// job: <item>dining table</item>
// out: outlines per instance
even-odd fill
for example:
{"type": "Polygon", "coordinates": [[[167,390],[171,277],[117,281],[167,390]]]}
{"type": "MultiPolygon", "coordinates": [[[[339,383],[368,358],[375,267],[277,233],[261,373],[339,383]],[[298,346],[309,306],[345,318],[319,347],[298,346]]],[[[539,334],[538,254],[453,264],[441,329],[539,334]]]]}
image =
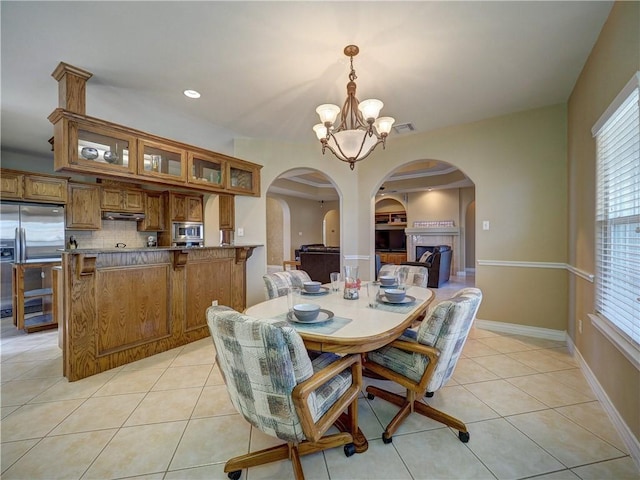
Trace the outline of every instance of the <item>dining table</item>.
{"type": "MultiPolygon", "coordinates": [[[[434,298],[432,289],[414,286],[406,286],[406,298],[400,303],[391,303],[387,298],[383,287],[379,287],[379,293],[375,298],[375,308],[371,308],[366,286],[360,289],[359,298],[353,299],[344,298],[342,289],[333,292],[330,285],[323,285],[319,292],[311,293],[301,289],[299,293],[294,294],[293,302],[286,296],[281,296],[253,305],[245,310],[245,314],[253,317],[288,321],[300,335],[307,349],[316,352],[330,352],[338,354],[362,354],[383,347],[402,335],[404,331],[423,315],[434,298]],[[301,322],[288,310],[291,304],[310,303],[321,306],[320,316],[313,322],[301,322]]],[[[368,450],[368,441],[358,428],[358,434],[354,436],[354,444],[358,453],[368,450]]],[[[357,411],[352,413],[355,419],[345,415],[335,424],[340,430],[348,431],[351,422],[357,422],[357,411]]]]}

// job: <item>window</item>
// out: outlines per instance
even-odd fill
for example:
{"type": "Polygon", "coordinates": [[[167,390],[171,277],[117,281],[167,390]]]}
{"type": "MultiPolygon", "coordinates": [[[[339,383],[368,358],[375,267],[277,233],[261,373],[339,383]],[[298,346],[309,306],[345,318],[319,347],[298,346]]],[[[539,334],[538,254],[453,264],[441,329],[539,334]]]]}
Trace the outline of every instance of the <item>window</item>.
{"type": "Polygon", "coordinates": [[[596,287],[594,324],[616,343],[636,365],[640,365],[640,159],[639,72],[632,79],[614,101],[593,128],[592,132],[596,140],[596,287]]]}

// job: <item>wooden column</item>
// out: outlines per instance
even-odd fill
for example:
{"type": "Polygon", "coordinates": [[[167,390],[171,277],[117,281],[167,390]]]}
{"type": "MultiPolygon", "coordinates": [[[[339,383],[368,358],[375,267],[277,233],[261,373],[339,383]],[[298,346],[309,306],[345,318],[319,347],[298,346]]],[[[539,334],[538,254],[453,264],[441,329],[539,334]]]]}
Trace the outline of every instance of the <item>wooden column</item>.
{"type": "Polygon", "coordinates": [[[62,62],[61,61],[51,75],[58,81],[59,87],[59,101],[58,106],[65,110],[82,115],[86,115],[86,81],[93,75],[86,71],[62,62]]]}

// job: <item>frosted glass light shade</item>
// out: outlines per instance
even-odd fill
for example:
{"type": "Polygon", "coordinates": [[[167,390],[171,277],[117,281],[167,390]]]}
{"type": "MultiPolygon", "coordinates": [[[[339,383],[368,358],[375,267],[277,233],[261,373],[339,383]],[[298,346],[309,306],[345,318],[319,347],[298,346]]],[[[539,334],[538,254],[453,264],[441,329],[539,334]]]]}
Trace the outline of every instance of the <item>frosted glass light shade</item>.
{"type": "Polygon", "coordinates": [[[391,130],[392,126],[395,121],[394,117],[380,117],[375,121],[374,125],[376,129],[379,134],[389,134],[391,130]]]}
{"type": "Polygon", "coordinates": [[[315,132],[318,139],[319,140],[326,138],[327,132],[327,128],[323,125],[325,124],[316,124],[313,128],[314,132],[315,132]]]}
{"type": "Polygon", "coordinates": [[[329,140],[327,145],[330,147],[337,157],[343,160],[355,159],[358,157],[362,157],[368,153],[376,144],[378,140],[374,135],[370,136],[363,130],[343,130],[333,134],[329,140]],[[336,139],[340,146],[342,153],[336,143],[336,139]]]}
{"type": "Polygon", "coordinates": [[[383,102],[377,99],[368,99],[359,103],[358,108],[362,114],[365,120],[373,119],[374,120],[377,118],[380,112],[384,105],[383,102]]]}
{"type": "Polygon", "coordinates": [[[324,124],[328,123],[332,125],[335,121],[339,112],[340,112],[340,108],[336,105],[330,104],[322,104],[316,108],[316,111],[320,117],[320,121],[324,124]]]}

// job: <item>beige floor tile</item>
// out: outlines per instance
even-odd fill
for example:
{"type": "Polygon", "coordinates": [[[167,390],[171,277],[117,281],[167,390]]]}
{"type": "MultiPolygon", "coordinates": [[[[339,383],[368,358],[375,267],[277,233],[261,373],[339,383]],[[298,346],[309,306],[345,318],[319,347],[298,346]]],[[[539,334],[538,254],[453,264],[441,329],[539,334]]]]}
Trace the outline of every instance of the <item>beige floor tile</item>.
{"type": "Polygon", "coordinates": [[[31,439],[29,440],[24,440],[12,442],[2,443],[0,450],[0,467],[3,472],[13,465],[17,460],[28,452],[34,445],[40,441],[40,439],[31,439]]]}
{"type": "Polygon", "coordinates": [[[550,407],[556,407],[586,402],[590,401],[592,397],[588,397],[579,392],[568,387],[558,388],[558,383],[554,381],[545,374],[537,374],[522,377],[510,378],[507,381],[550,407]]]}
{"type": "Polygon", "coordinates": [[[38,479],[47,480],[62,479],[60,480],[80,479],[91,463],[114,435],[117,430],[103,430],[98,431],[43,438],[40,442],[3,474],[3,479],[27,479],[34,480],[38,479]]]}
{"type": "Polygon", "coordinates": [[[488,355],[494,355],[500,353],[499,351],[495,349],[490,347],[483,342],[486,338],[474,340],[471,339],[467,340],[463,349],[464,357],[473,358],[488,355]]]}
{"type": "Polygon", "coordinates": [[[627,480],[637,480],[640,476],[640,472],[630,457],[626,457],[618,459],[611,460],[575,468],[572,470],[583,480],[600,480],[604,479],[627,480]]]}
{"type": "Polygon", "coordinates": [[[2,442],[21,440],[42,437],[46,435],[76,409],[77,409],[84,400],[64,400],[66,401],[52,402],[43,404],[25,405],[13,412],[2,420],[2,442]]]}
{"type": "Polygon", "coordinates": [[[380,440],[371,440],[367,451],[361,454],[356,454],[350,457],[346,457],[342,449],[338,448],[327,450],[324,453],[330,477],[333,480],[374,479],[390,479],[399,480],[412,478],[409,472],[395,448],[391,445],[386,445],[380,440]]]}
{"type": "Polygon", "coordinates": [[[42,378],[55,377],[59,378],[63,376],[62,359],[61,357],[55,359],[38,361],[36,366],[23,374],[18,378],[23,379],[42,378]]]}
{"type": "Polygon", "coordinates": [[[205,338],[195,342],[185,345],[183,349],[172,362],[171,367],[176,367],[192,365],[212,365],[215,360],[215,352],[211,338],[205,338]]]}
{"type": "Polygon", "coordinates": [[[552,348],[546,349],[546,354],[557,359],[565,362],[576,367],[579,365],[574,358],[572,353],[566,346],[564,347],[552,348]]]}
{"type": "Polygon", "coordinates": [[[166,370],[151,389],[153,391],[168,390],[173,389],[199,387],[203,387],[207,380],[213,365],[199,365],[171,367],[166,370]]]}
{"type": "Polygon", "coordinates": [[[129,426],[183,420],[188,420],[191,416],[203,389],[199,387],[155,392],[149,392],[136,408],[126,421],[125,426],[129,426]]]}
{"type": "Polygon", "coordinates": [[[533,348],[538,348],[542,349],[551,348],[557,348],[564,347],[567,343],[564,341],[552,340],[550,339],[533,337],[521,335],[510,335],[510,337],[519,341],[524,344],[531,346],[533,348]]]}
{"type": "Polygon", "coordinates": [[[500,480],[521,478],[543,474],[563,469],[563,465],[521,432],[503,419],[496,419],[477,423],[473,425],[473,432],[467,445],[482,462],[500,480]]]}
{"type": "Polygon", "coordinates": [[[43,363],[43,361],[25,361],[23,362],[13,362],[11,363],[7,362],[0,364],[0,381],[4,383],[5,382],[16,379],[30,370],[34,368],[43,363]]]}
{"type": "Polygon", "coordinates": [[[625,454],[599,438],[587,430],[574,423],[552,409],[509,417],[507,420],[539,445],[560,460],[565,466],[570,467],[616,458],[625,454]]]}
{"type": "Polygon", "coordinates": [[[218,366],[214,364],[205,385],[207,386],[224,385],[225,383],[218,366]]]}
{"type": "MultiPolygon", "coordinates": [[[[224,471],[224,463],[213,465],[209,465],[201,467],[170,471],[164,476],[164,480],[183,480],[187,479],[192,480],[228,480],[228,476],[224,471]]],[[[245,474],[242,478],[246,478],[245,474]]]]}
{"type": "Polygon", "coordinates": [[[94,395],[97,396],[104,396],[133,393],[145,393],[153,387],[165,370],[161,369],[146,369],[140,370],[120,371],[101,387],[94,395]]]}
{"type": "Polygon", "coordinates": [[[180,350],[181,349],[178,348],[170,350],[124,365],[122,370],[139,370],[151,368],[152,369],[167,369],[178,355],[180,350]]]}
{"type": "Polygon", "coordinates": [[[594,400],[597,399],[593,391],[579,368],[575,368],[571,369],[545,373],[547,374],[545,375],[559,384],[559,389],[564,386],[569,387],[594,400]]]}
{"type": "Polygon", "coordinates": [[[111,379],[115,376],[119,369],[113,369],[74,382],[70,382],[65,378],[31,400],[30,403],[38,403],[74,399],[85,399],[90,397],[94,394],[111,379]]]}
{"type": "Polygon", "coordinates": [[[559,471],[535,477],[535,480],[580,480],[580,477],[579,477],[569,469],[559,471]]]}
{"type": "Polygon", "coordinates": [[[362,396],[358,401],[358,423],[361,430],[365,437],[369,440],[376,439],[380,439],[386,426],[381,423],[376,415],[375,415],[370,403],[362,396]]]}
{"type": "Polygon", "coordinates": [[[470,423],[499,417],[498,413],[493,410],[486,404],[480,400],[463,386],[447,386],[436,391],[433,397],[429,398],[422,398],[423,402],[447,414],[457,418],[465,423],[470,423]]]}
{"type": "Polygon", "coordinates": [[[469,358],[460,358],[458,361],[452,377],[456,382],[463,385],[469,383],[481,382],[484,381],[498,379],[498,376],[488,370],[473,359],[469,358]]]}
{"type": "Polygon", "coordinates": [[[516,360],[538,372],[550,372],[559,370],[563,370],[575,368],[574,365],[563,360],[556,356],[555,357],[548,354],[549,349],[545,349],[541,350],[533,350],[521,352],[516,352],[508,354],[509,358],[516,360]]]}
{"type": "Polygon", "coordinates": [[[158,473],[166,470],[186,427],[187,421],[174,422],[121,428],[100,454],[85,474],[87,479],[106,479],[158,473]]]}
{"type": "Polygon", "coordinates": [[[505,355],[492,355],[490,356],[485,356],[474,359],[478,364],[501,378],[506,378],[532,374],[537,372],[537,371],[518,361],[505,355]]]}
{"type": "Polygon", "coordinates": [[[515,338],[510,336],[496,336],[492,337],[479,339],[478,341],[500,353],[509,353],[530,350],[537,348],[522,342],[515,338]]]}
{"type": "Polygon", "coordinates": [[[19,405],[15,405],[13,406],[1,407],[0,410],[0,418],[4,418],[5,417],[20,407],[19,405]]]}
{"type": "Polygon", "coordinates": [[[202,466],[215,463],[226,462],[228,459],[248,452],[250,425],[239,414],[190,420],[183,437],[170,465],[171,470],[202,466]]]}
{"type": "Polygon", "coordinates": [[[468,337],[468,339],[472,339],[485,338],[490,337],[499,336],[499,334],[485,329],[481,329],[474,326],[473,326],[470,331],[468,337]]]}
{"type": "Polygon", "coordinates": [[[18,379],[3,383],[0,387],[0,393],[1,403],[3,406],[22,405],[27,403],[34,398],[42,393],[53,385],[61,381],[61,378],[39,378],[23,380],[18,379]]]}
{"type": "Polygon", "coordinates": [[[50,435],[58,435],[121,427],[134,410],[143,399],[144,393],[135,394],[117,395],[105,397],[99,397],[91,398],[87,400],[52,431],[50,435]]]}
{"type": "Polygon", "coordinates": [[[34,361],[38,361],[56,359],[62,357],[62,351],[57,345],[44,344],[35,346],[27,351],[12,357],[10,362],[34,361]]]}
{"type": "MultiPolygon", "coordinates": [[[[414,413],[404,419],[394,435],[399,435],[441,428],[444,428],[442,424],[436,421],[418,414],[414,413]]],[[[399,407],[379,398],[371,400],[367,400],[380,424],[385,428],[399,411],[399,407]]],[[[379,435],[374,438],[381,438],[382,430],[379,435]]]]}
{"type": "Polygon", "coordinates": [[[433,479],[442,480],[449,479],[453,480],[464,479],[486,479],[495,480],[494,476],[478,459],[457,437],[449,428],[398,436],[394,438],[393,445],[396,449],[409,470],[414,479],[433,479]],[[447,458],[445,462],[436,460],[447,458]]]}
{"type": "Polygon", "coordinates": [[[214,385],[216,386],[204,387],[191,417],[194,418],[199,418],[213,416],[235,414],[237,412],[230,399],[225,385],[214,385]]]}
{"type": "Polygon", "coordinates": [[[472,393],[500,415],[505,416],[526,412],[545,409],[547,406],[525,392],[522,391],[505,380],[490,381],[465,385],[465,388],[472,393]]]}
{"type": "Polygon", "coordinates": [[[626,446],[598,400],[586,403],[558,408],[554,409],[559,413],[608,442],[618,449],[626,454],[630,454],[626,446]]]}

